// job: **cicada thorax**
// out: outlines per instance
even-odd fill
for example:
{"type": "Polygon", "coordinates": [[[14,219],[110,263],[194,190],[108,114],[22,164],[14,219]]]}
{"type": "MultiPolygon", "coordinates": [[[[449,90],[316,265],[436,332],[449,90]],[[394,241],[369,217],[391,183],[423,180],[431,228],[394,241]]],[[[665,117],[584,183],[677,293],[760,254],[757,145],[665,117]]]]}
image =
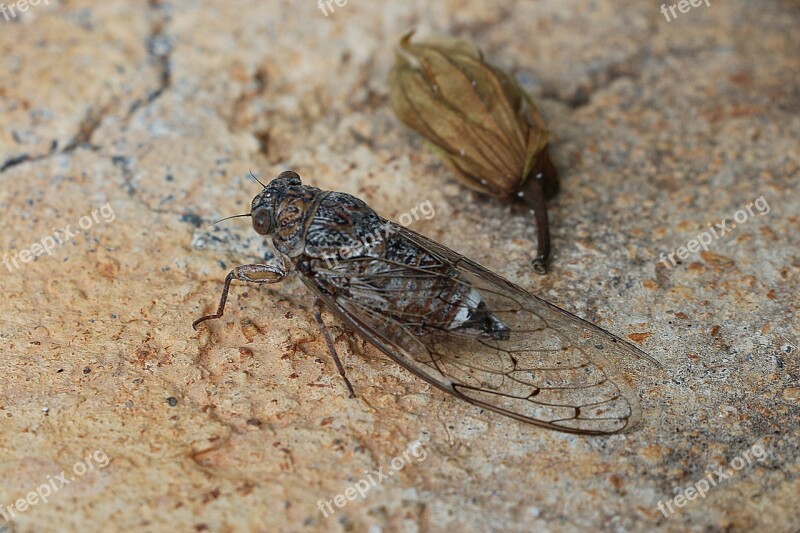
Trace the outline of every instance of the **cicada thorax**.
{"type": "Polygon", "coordinates": [[[308,224],[308,230],[305,237],[305,255],[311,258],[325,260],[328,266],[333,266],[341,261],[355,257],[380,257],[383,252],[387,234],[386,222],[362,201],[348,194],[332,192],[327,194],[321,200],[308,224]]]}
{"type": "Polygon", "coordinates": [[[298,262],[298,270],[313,278],[319,289],[333,296],[350,299],[390,317],[416,335],[433,334],[438,331],[461,332],[505,340],[509,334],[509,328],[492,313],[477,290],[448,262],[432,254],[396,231],[397,226],[379,216],[361,200],[343,193],[332,193],[322,199],[309,223],[305,238],[305,252],[298,262]]]}

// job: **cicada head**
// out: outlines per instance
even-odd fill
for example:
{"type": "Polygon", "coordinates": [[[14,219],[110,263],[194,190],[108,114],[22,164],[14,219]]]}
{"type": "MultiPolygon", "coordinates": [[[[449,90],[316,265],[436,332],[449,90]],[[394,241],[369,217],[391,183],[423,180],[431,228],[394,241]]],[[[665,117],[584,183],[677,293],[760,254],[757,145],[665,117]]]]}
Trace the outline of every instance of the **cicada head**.
{"type": "Polygon", "coordinates": [[[251,207],[251,213],[254,230],[260,235],[271,236],[276,247],[279,251],[291,257],[302,253],[304,245],[305,226],[304,222],[308,214],[308,209],[316,195],[320,190],[314,187],[304,186],[301,181],[300,177],[295,171],[284,171],[269,183],[253,200],[251,207]]]}
{"type": "Polygon", "coordinates": [[[291,187],[299,187],[303,185],[298,174],[292,171],[284,171],[267,185],[259,194],[254,197],[251,207],[251,213],[254,230],[261,235],[270,235],[277,228],[276,219],[277,203],[283,198],[286,190],[291,187]]]}

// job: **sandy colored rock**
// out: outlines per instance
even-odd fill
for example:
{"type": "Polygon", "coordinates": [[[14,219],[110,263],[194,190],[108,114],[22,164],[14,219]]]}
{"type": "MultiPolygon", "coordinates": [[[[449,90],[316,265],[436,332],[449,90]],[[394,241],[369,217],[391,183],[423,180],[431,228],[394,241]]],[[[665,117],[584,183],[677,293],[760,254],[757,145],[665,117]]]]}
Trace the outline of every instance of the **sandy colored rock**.
{"type": "Polygon", "coordinates": [[[793,0],[705,2],[668,23],[655,4],[626,1],[350,1],[326,17],[314,2],[49,1],[0,23],[0,243],[8,263],[0,264],[0,514],[0,532],[99,531],[687,531],[798,531],[800,482],[800,309],[800,100],[796,38],[800,9],[793,0]],[[224,318],[194,333],[190,322],[215,308],[224,277],[232,266],[270,257],[245,218],[207,227],[213,219],[246,211],[259,188],[246,173],[268,179],[290,167],[312,185],[356,194],[393,221],[426,200],[437,214],[410,225],[549,300],[637,343],[666,367],[640,377],[644,420],[634,432],[600,439],[544,431],[459,403],[411,376],[327,316],[358,398],[349,399],[312,316],[311,297],[297,277],[271,287],[234,286],[224,318]],[[554,256],[546,277],[531,274],[536,232],[530,221],[466,191],[422,142],[390,113],[386,81],[396,39],[413,24],[422,36],[440,32],[468,36],[533,94],[553,135],[551,151],[563,188],[549,205],[554,256]],[[326,518],[317,505],[344,494],[378,469],[394,473],[326,518]],[[731,230],[673,265],[667,258],[724,218],[731,230]],[[700,496],[686,490],[721,468],[731,474],[700,496]],[[50,485],[46,503],[34,491],[50,485]],[[675,512],[658,510],[668,500],[675,512]]]}

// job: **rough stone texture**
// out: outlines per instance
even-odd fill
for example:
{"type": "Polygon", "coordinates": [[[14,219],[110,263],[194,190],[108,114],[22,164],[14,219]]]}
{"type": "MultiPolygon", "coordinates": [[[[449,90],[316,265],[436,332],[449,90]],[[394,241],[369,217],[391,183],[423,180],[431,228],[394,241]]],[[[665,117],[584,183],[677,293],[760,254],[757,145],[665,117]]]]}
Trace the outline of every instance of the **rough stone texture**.
{"type": "Polygon", "coordinates": [[[0,244],[12,256],[110,202],[115,220],[100,218],[69,241],[17,269],[0,266],[0,340],[0,506],[5,508],[99,449],[110,459],[6,522],[0,514],[0,532],[145,530],[154,531],[569,531],[586,528],[621,531],[796,531],[800,526],[800,366],[798,362],[800,177],[799,3],[788,0],[710,2],[667,22],[654,3],[637,1],[351,1],[326,18],[312,1],[49,1],[6,23],[0,14],[0,244]],[[328,317],[359,398],[349,400],[311,315],[310,297],[297,278],[269,288],[234,286],[226,317],[195,334],[190,321],[215,307],[228,268],[264,255],[264,249],[244,219],[206,228],[207,220],[246,211],[258,187],[245,176],[250,168],[267,179],[290,167],[313,185],[357,194],[390,219],[429,199],[437,216],[411,225],[562,306],[637,342],[666,366],[642,377],[643,424],[623,436],[589,438],[544,431],[461,404],[410,376],[328,317]],[[564,184],[551,206],[555,255],[547,277],[530,274],[534,229],[509,209],[466,192],[414,134],[400,125],[388,108],[386,80],[395,39],[413,24],[423,33],[445,32],[472,37],[492,61],[512,70],[536,98],[553,132],[553,154],[564,184]],[[659,262],[659,254],[672,251],[763,195],[770,207],[672,269],[659,262]],[[755,445],[767,454],[666,518],[656,506],[755,445]],[[417,439],[426,453],[326,519],[316,502],[332,499],[375,469],[391,470],[392,460],[417,439]]]}

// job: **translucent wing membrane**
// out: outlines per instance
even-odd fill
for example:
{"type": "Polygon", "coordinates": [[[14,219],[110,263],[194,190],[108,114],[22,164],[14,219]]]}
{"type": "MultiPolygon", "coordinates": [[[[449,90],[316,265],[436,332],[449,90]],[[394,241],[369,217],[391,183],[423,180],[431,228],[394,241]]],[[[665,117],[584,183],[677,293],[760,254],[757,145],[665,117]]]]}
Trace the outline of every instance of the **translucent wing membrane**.
{"type": "Polygon", "coordinates": [[[655,361],[633,345],[529,293],[449,249],[400,226],[392,225],[392,239],[406,241],[398,245],[424,251],[416,261],[396,261],[390,257],[360,257],[344,260],[332,268],[318,268],[313,278],[303,276],[304,282],[344,321],[402,366],[437,387],[465,401],[529,423],[561,431],[596,435],[622,432],[633,426],[640,416],[636,392],[626,385],[616,369],[639,358],[655,361]]]}

